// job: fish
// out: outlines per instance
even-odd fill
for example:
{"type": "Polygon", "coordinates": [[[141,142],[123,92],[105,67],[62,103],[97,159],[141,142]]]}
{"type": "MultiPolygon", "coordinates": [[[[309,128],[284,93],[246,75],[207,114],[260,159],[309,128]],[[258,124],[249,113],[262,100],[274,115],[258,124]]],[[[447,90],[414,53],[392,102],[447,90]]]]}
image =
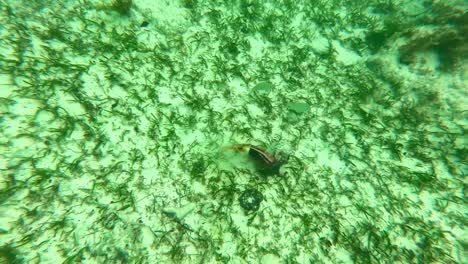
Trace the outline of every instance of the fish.
{"type": "Polygon", "coordinates": [[[263,147],[250,144],[237,144],[226,147],[231,150],[241,152],[248,153],[249,156],[254,162],[258,171],[265,175],[270,175],[279,174],[279,169],[283,163],[283,162],[277,159],[274,155],[270,153],[263,147]]]}

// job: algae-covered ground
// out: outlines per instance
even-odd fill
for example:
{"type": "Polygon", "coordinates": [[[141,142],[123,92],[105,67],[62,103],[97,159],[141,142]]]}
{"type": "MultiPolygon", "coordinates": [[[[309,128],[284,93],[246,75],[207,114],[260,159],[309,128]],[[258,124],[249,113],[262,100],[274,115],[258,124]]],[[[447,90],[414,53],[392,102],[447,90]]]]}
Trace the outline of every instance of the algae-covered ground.
{"type": "Polygon", "coordinates": [[[0,263],[466,263],[466,174],[468,11],[467,1],[365,0],[239,0],[227,1],[177,0],[39,1],[0,0],[0,263]],[[251,144],[265,147],[269,153],[285,161],[278,175],[264,176],[255,169],[246,153],[234,150],[236,144],[251,144]],[[238,199],[245,190],[257,190],[263,197],[258,210],[245,211],[238,199]]]}

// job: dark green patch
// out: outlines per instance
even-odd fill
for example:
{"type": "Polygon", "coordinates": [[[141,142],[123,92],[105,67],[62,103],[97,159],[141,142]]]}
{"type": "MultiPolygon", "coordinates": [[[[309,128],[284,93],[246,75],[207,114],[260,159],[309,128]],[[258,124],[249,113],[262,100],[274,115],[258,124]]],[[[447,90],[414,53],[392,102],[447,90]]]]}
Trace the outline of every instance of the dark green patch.
{"type": "Polygon", "coordinates": [[[133,0],[113,0],[111,8],[115,11],[116,11],[122,15],[128,15],[133,5],[133,0]]]}
{"type": "Polygon", "coordinates": [[[23,259],[19,256],[20,254],[20,252],[14,247],[10,245],[4,245],[0,247],[0,263],[16,264],[23,263],[23,259]]]}

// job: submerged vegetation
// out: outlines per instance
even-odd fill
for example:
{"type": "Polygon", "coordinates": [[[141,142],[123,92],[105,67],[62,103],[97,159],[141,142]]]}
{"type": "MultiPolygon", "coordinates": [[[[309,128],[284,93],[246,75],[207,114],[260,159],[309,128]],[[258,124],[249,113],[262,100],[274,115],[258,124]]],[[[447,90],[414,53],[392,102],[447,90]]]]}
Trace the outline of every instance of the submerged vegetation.
{"type": "Polygon", "coordinates": [[[155,22],[141,26],[151,11],[128,0],[115,0],[105,8],[97,8],[101,1],[33,1],[29,7],[15,1],[0,0],[0,176],[0,260],[9,263],[35,262],[190,263],[256,263],[265,258],[287,263],[463,263],[464,235],[464,197],[466,108],[463,85],[458,78],[466,64],[466,6],[460,1],[365,1],[194,1],[155,1],[155,22]],[[225,146],[244,143],[266,146],[289,157],[278,176],[264,177],[247,165],[243,156],[226,153],[225,146]],[[440,61],[438,70],[419,63],[432,61],[434,51],[440,61]],[[126,16],[116,17],[109,9],[126,16]]]}
{"type": "Polygon", "coordinates": [[[98,10],[102,11],[106,11],[108,10],[117,12],[121,15],[125,15],[126,16],[130,15],[131,10],[134,4],[133,5],[133,0],[113,0],[110,2],[98,3],[97,8],[98,10]]]}
{"type": "Polygon", "coordinates": [[[113,0],[112,5],[111,3],[111,8],[116,11],[123,15],[127,15],[129,14],[133,4],[133,0],[113,0]]]}
{"type": "Polygon", "coordinates": [[[468,59],[468,29],[467,25],[468,19],[468,11],[460,6],[452,6],[446,3],[434,2],[430,7],[431,13],[427,13],[417,20],[420,25],[411,29],[404,34],[408,37],[408,42],[400,47],[400,62],[407,64],[416,63],[417,55],[426,52],[433,52],[437,54],[439,62],[439,69],[446,71],[454,71],[460,69],[462,63],[468,59]]]}

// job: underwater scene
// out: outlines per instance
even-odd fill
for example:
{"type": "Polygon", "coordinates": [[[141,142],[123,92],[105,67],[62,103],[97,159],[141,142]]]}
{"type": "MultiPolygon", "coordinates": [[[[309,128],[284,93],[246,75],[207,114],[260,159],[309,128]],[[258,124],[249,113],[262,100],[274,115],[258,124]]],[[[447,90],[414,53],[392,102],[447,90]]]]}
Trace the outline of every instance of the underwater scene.
{"type": "Polygon", "coordinates": [[[0,263],[231,263],[238,264],[367,263],[468,263],[467,205],[466,195],[468,104],[468,2],[464,0],[67,0],[0,0],[0,263]]]}

